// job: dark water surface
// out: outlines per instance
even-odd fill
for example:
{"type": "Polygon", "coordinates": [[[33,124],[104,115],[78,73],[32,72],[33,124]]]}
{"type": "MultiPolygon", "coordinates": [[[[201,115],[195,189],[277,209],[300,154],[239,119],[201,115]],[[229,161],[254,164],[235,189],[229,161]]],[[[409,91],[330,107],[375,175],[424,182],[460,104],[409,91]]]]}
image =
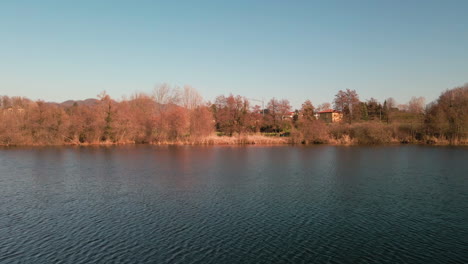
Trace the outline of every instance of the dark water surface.
{"type": "Polygon", "coordinates": [[[303,147],[173,147],[132,146],[103,148],[68,148],[0,149],[0,263],[468,263],[468,148],[409,146],[363,147],[335,147],[331,146],[303,147]]]}

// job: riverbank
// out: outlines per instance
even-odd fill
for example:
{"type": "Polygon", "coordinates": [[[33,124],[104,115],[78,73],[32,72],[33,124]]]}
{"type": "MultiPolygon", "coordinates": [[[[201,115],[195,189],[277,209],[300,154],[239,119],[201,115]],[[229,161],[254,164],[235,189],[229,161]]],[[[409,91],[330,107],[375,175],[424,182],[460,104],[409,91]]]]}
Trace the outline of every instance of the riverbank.
{"type": "Polygon", "coordinates": [[[346,146],[369,145],[405,145],[409,144],[422,145],[449,146],[468,146],[468,141],[463,141],[451,142],[448,140],[442,140],[434,138],[423,140],[402,140],[394,138],[387,141],[368,141],[358,138],[354,138],[348,135],[343,135],[337,139],[332,137],[318,141],[307,141],[293,135],[288,137],[276,136],[267,136],[255,134],[254,135],[224,136],[211,135],[211,136],[194,139],[171,141],[143,142],[127,141],[121,141],[113,142],[109,141],[93,142],[84,142],[82,143],[77,141],[65,142],[59,144],[55,143],[9,144],[0,144],[0,147],[31,146],[33,147],[50,146],[105,146],[128,145],[338,145],[346,146]]]}

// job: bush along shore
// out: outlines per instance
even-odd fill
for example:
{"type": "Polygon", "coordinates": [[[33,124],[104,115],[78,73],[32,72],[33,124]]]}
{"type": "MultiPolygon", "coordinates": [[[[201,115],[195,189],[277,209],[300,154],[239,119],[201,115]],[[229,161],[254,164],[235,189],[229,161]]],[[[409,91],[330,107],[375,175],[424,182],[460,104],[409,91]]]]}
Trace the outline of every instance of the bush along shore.
{"type": "Polygon", "coordinates": [[[323,144],[346,145],[369,144],[405,144],[409,143],[443,145],[468,145],[468,84],[444,91],[437,100],[426,105],[423,97],[413,97],[407,104],[397,104],[393,98],[388,98],[382,103],[373,98],[361,102],[356,91],[350,90],[338,91],[332,103],[325,103],[315,106],[307,99],[298,110],[293,110],[288,100],[274,98],[267,102],[264,108],[252,104],[246,97],[230,95],[217,97],[214,102],[205,102],[196,90],[188,86],[182,88],[160,85],[150,94],[139,93],[120,100],[115,100],[103,91],[96,99],[58,103],[30,100],[23,97],[0,96],[0,146],[90,145],[140,144],[228,145],[253,144],[267,145],[276,144],[323,144]]]}

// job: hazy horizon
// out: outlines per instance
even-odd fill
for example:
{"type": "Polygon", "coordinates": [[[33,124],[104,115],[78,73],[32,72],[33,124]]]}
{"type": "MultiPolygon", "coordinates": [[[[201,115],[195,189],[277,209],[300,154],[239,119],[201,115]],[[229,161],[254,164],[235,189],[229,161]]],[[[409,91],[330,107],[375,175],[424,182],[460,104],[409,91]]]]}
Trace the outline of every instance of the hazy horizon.
{"type": "Polygon", "coordinates": [[[0,5],[0,57],[0,95],[19,96],[56,102],[94,98],[103,90],[116,99],[138,92],[150,93],[156,84],[166,83],[175,86],[191,85],[207,100],[213,101],[216,96],[232,94],[268,101],[272,97],[288,99],[296,109],[308,98],[315,104],[332,101],[338,90],[355,89],[363,101],[373,97],[381,101],[391,96],[399,103],[407,103],[412,96],[424,96],[427,103],[433,101],[445,90],[462,85],[468,81],[468,33],[467,1],[453,1],[376,2],[370,1],[349,2],[341,1],[282,3],[278,2],[244,1],[233,3],[204,2],[166,3],[113,1],[69,3],[54,1],[3,1],[0,5]]]}

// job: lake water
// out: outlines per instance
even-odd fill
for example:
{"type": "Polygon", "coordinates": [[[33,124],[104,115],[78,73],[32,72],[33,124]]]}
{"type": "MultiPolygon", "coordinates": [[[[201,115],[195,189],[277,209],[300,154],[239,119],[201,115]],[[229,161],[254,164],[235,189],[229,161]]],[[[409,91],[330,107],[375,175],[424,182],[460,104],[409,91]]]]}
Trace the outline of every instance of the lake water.
{"type": "Polygon", "coordinates": [[[268,147],[251,146],[247,147],[176,147],[131,146],[127,147],[47,148],[22,148],[0,149],[0,263],[468,263],[468,148],[409,146],[348,147],[323,146],[303,147],[284,146],[268,147]]]}

